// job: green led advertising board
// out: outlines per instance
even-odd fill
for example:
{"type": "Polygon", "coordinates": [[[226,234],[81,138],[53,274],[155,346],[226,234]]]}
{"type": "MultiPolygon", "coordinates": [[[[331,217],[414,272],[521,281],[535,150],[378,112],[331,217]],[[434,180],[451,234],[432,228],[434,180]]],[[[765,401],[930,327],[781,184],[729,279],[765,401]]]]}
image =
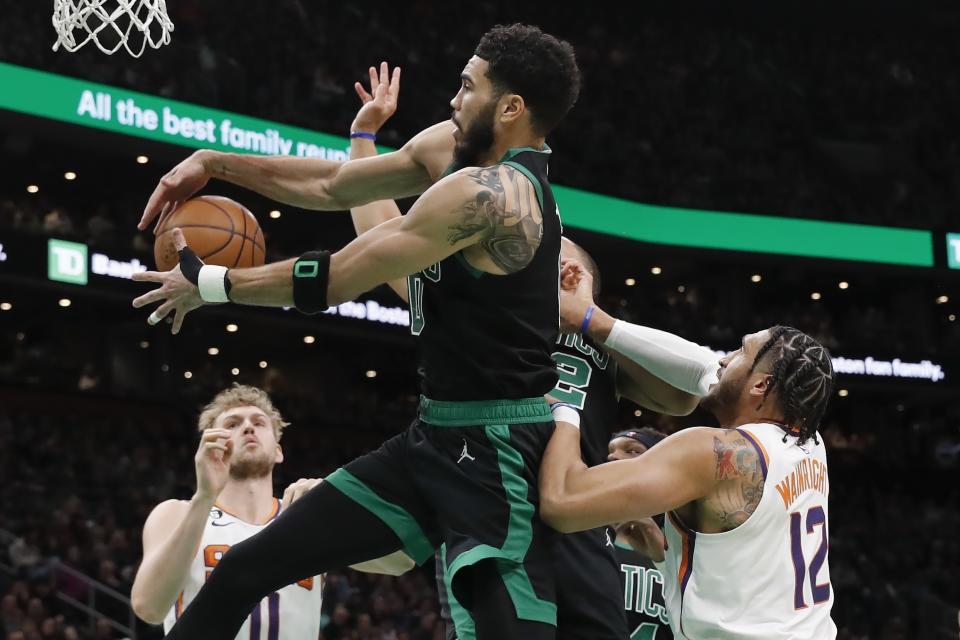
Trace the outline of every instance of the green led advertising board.
{"type": "MultiPolygon", "coordinates": [[[[925,267],[933,267],[933,237],[930,231],[726,212],[705,211],[649,205],[555,185],[555,194],[565,225],[642,242],[689,247],[925,267]]],[[[195,148],[207,148],[232,152],[314,157],[340,161],[348,157],[349,139],[215,109],[7,64],[0,62],[0,109],[195,148]]]]}

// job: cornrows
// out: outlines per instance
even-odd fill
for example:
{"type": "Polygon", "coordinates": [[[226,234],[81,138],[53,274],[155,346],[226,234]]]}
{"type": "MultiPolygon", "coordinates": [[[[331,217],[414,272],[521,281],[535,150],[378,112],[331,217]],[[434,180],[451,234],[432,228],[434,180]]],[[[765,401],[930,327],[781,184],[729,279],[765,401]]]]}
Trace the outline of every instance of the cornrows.
{"type": "Polygon", "coordinates": [[[766,358],[770,361],[769,366],[772,382],[767,388],[764,398],[775,390],[781,401],[785,422],[791,426],[798,425],[800,430],[798,442],[802,443],[811,438],[816,439],[816,433],[833,389],[833,368],[829,351],[808,335],[792,327],[778,326],[771,328],[771,337],[758,352],[750,371],[766,358]]]}

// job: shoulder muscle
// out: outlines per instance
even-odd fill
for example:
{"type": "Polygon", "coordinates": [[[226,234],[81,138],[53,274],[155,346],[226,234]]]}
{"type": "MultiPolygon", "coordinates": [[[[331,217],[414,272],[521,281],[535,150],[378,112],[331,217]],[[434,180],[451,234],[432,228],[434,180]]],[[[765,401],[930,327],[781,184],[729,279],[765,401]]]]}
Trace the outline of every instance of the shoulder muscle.
{"type": "Polygon", "coordinates": [[[716,483],[714,491],[703,501],[704,515],[711,520],[721,530],[731,530],[743,524],[756,509],[762,497],[765,480],[759,456],[752,444],[737,430],[717,431],[713,438],[714,468],[716,483]]]}
{"type": "Polygon", "coordinates": [[[143,544],[145,552],[175,528],[185,516],[189,508],[189,501],[171,499],[157,505],[149,515],[143,527],[143,544]]]}
{"type": "Polygon", "coordinates": [[[541,241],[543,230],[543,218],[533,184],[521,172],[507,165],[495,165],[490,167],[464,169],[456,174],[459,179],[465,180],[470,187],[470,194],[457,213],[454,221],[450,227],[449,239],[452,244],[467,238],[475,238],[475,243],[481,247],[497,269],[504,273],[513,273],[522,269],[530,263],[541,241]]]}

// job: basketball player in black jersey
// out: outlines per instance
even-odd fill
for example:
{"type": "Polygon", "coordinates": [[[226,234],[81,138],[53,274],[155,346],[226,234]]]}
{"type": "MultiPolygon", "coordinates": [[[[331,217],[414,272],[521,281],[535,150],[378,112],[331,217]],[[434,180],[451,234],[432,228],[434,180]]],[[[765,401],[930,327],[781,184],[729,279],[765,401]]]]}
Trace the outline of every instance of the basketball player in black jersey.
{"type": "MultiPolygon", "coordinates": [[[[664,536],[658,524],[651,517],[642,522],[629,522],[618,525],[614,546],[623,585],[623,605],[626,611],[631,640],[668,640],[673,638],[664,601],[663,577],[659,569],[654,565],[654,561],[662,562],[664,558],[664,536]]],[[[640,456],[657,443],[665,438],[665,434],[650,428],[624,430],[614,434],[609,441],[607,461],[631,459],[640,456]]]]}
{"type": "MultiPolygon", "coordinates": [[[[622,368],[607,354],[571,328],[572,332],[559,337],[552,355],[557,365],[559,380],[550,395],[582,410],[586,421],[581,446],[585,461],[592,466],[606,460],[610,428],[617,420],[618,397],[622,394],[645,407],[672,414],[688,414],[696,404],[696,398],[656,379],[629,361],[622,368]]],[[[621,569],[617,562],[611,540],[604,527],[595,530],[564,536],[557,545],[554,565],[557,581],[558,626],[557,637],[561,640],[611,640],[627,638],[628,631],[622,598],[621,569]]],[[[380,70],[370,67],[370,92],[357,82],[355,88],[363,103],[351,128],[376,133],[396,109],[399,85],[389,83],[389,69],[382,64],[380,70]]],[[[448,638],[470,637],[474,625],[468,613],[448,591],[443,552],[437,555],[437,579],[442,615],[448,626],[448,638]]],[[[395,203],[388,200],[352,208],[351,213],[358,235],[402,214],[395,203]]],[[[564,237],[561,247],[561,258],[589,264],[597,291],[600,282],[595,263],[581,247],[564,237]]],[[[354,138],[351,143],[351,158],[375,156],[378,151],[371,140],[354,138]]],[[[408,282],[396,281],[389,285],[404,301],[408,301],[408,282]]]]}
{"type": "MultiPolygon", "coordinates": [[[[560,221],[546,173],[550,150],[544,138],[562,119],[579,95],[579,73],[571,46],[533,27],[514,25],[490,29],[463,70],[451,120],[424,131],[397,153],[339,163],[299,158],[258,158],[200,151],[163,178],[149,201],[140,226],[169,213],[215,176],[289,203],[313,209],[341,209],[383,199],[423,193],[406,215],[378,226],[336,253],[310,252],[299,258],[245,270],[204,265],[185,245],[182,233],[174,232],[181,265],[168,273],[141,273],[137,279],[162,285],[133,301],[136,307],[161,302],[150,318],[154,323],[174,312],[173,332],[177,333],[186,314],[205,303],[232,302],[265,306],[294,306],[317,313],[381,284],[409,276],[412,333],[420,337],[422,398],[415,423],[374,452],[352,461],[296,502],[272,527],[232,548],[169,635],[173,639],[231,639],[254,604],[282,584],[400,550],[422,563],[441,545],[454,593],[475,621],[476,637],[485,639],[552,638],[556,623],[550,530],[537,518],[537,470],[555,423],[544,398],[558,380],[551,354],[557,336],[560,221]]],[[[371,137],[370,132],[353,131],[353,137],[371,137]]]]}

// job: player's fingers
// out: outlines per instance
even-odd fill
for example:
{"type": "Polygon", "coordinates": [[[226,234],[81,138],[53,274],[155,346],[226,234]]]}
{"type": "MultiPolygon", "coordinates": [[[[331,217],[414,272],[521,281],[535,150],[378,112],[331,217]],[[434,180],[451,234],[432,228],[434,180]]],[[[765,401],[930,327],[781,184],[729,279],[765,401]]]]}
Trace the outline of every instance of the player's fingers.
{"type": "Polygon", "coordinates": [[[377,70],[374,66],[370,66],[368,70],[369,77],[370,81],[370,94],[375,95],[376,88],[379,83],[379,79],[377,70]]]}
{"type": "Polygon", "coordinates": [[[373,99],[372,95],[371,95],[365,90],[360,82],[355,82],[354,88],[360,99],[363,104],[365,104],[373,99]]]}
{"type": "Polygon", "coordinates": [[[134,308],[140,308],[155,302],[166,299],[167,295],[162,286],[144,294],[134,299],[132,304],[134,308]]]}
{"type": "Polygon", "coordinates": [[[180,228],[175,228],[172,232],[172,236],[175,249],[179,251],[187,247],[187,243],[184,234],[180,228]]]}
{"type": "Polygon", "coordinates": [[[169,300],[163,304],[151,313],[148,319],[148,324],[154,325],[165,319],[174,308],[176,304],[171,300],[169,300]]]}
{"type": "Polygon", "coordinates": [[[176,308],[172,326],[171,329],[171,333],[174,335],[178,334],[182,326],[184,318],[188,311],[182,308],[176,308]]]}
{"type": "Polygon", "coordinates": [[[161,182],[155,189],[148,200],[140,221],[137,226],[139,230],[145,230],[150,223],[156,216],[160,210],[162,205],[165,201],[166,190],[161,182]]]}
{"type": "Polygon", "coordinates": [[[167,202],[164,206],[159,217],[158,218],[154,230],[154,234],[163,227],[180,205],[180,201],[173,200],[167,202]]]}
{"type": "Polygon", "coordinates": [[[390,93],[395,102],[398,99],[400,87],[400,74],[401,72],[400,67],[396,67],[393,72],[392,79],[390,85],[390,93]]]}
{"type": "Polygon", "coordinates": [[[148,271],[136,272],[131,275],[131,280],[139,282],[163,282],[164,276],[164,272],[148,271]]]}
{"type": "Polygon", "coordinates": [[[382,61],[380,65],[379,84],[385,86],[389,84],[389,67],[387,61],[382,61]]]}
{"type": "Polygon", "coordinates": [[[206,455],[213,457],[216,459],[222,459],[224,453],[226,453],[227,449],[226,445],[216,442],[208,442],[203,445],[204,451],[206,455]]]}
{"type": "Polygon", "coordinates": [[[286,488],[281,498],[281,501],[285,508],[291,504],[291,493],[292,485],[286,488]]]}
{"type": "Polygon", "coordinates": [[[201,442],[206,442],[218,440],[224,440],[230,437],[230,433],[228,430],[224,429],[211,428],[204,431],[201,437],[201,442]]]}

